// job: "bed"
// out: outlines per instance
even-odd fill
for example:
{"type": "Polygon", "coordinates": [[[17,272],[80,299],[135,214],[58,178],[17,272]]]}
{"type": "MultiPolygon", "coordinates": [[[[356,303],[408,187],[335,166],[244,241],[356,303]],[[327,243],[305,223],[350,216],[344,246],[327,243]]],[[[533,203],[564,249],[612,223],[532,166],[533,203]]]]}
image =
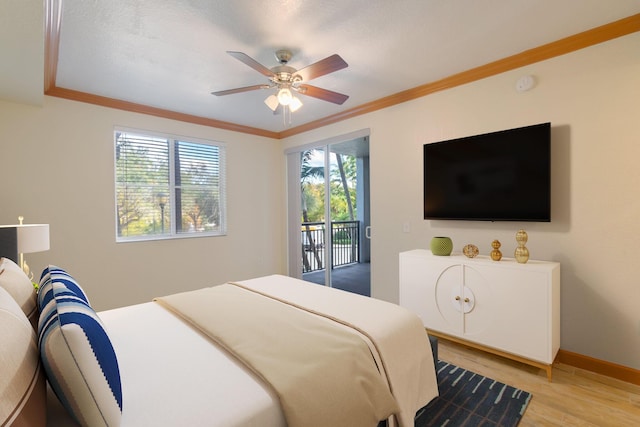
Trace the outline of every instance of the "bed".
{"type": "Polygon", "coordinates": [[[389,303],[277,275],[235,282],[164,297],[145,303],[92,314],[86,293],[68,273],[52,265],[45,270],[38,297],[14,284],[23,278],[10,260],[0,260],[0,425],[42,425],[55,426],[84,425],[159,426],[192,425],[235,427],[328,426],[375,426],[386,419],[389,426],[413,426],[414,413],[438,394],[435,372],[429,341],[419,319],[404,309],[389,303]],[[98,329],[104,328],[103,343],[94,345],[86,363],[75,349],[67,349],[73,342],[68,332],[62,339],[55,326],[69,305],[95,320],[98,329]],[[95,360],[102,347],[108,347],[102,360],[95,360]],[[41,302],[39,314],[33,311],[36,301],[41,302]],[[73,375],[58,372],[65,369],[75,370],[73,375]],[[36,316],[40,320],[37,332],[34,328],[36,316]],[[66,303],[59,302],[62,289],[66,303]],[[57,309],[50,313],[57,297],[57,309]],[[66,353],[59,355],[60,345],[66,353]],[[290,347],[285,354],[277,352],[290,347]],[[284,338],[292,333],[293,340],[284,338]]]}

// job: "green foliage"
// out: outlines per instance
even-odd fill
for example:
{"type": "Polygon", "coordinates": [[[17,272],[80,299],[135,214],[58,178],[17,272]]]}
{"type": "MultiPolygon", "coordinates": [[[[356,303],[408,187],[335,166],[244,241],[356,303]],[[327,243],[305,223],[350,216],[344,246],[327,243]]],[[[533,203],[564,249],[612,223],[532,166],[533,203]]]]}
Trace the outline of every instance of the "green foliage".
{"type": "MultiPolygon", "coordinates": [[[[340,181],[337,182],[333,181],[330,184],[331,196],[330,194],[331,210],[331,217],[333,221],[351,220],[348,210],[345,192],[343,187],[340,181]]],[[[356,207],[355,188],[350,188],[349,194],[352,202],[352,206],[356,207]]]]}
{"type": "Polygon", "coordinates": [[[305,198],[306,204],[307,220],[310,222],[314,222],[323,221],[324,217],[324,185],[320,183],[313,184],[309,183],[303,184],[303,197],[305,198]]]}
{"type": "Polygon", "coordinates": [[[219,147],[204,144],[185,142],[134,134],[116,133],[116,181],[118,228],[118,236],[138,236],[168,234],[171,230],[172,218],[179,218],[176,228],[177,232],[215,231],[220,224],[220,156],[219,147]],[[169,186],[170,169],[169,164],[169,152],[171,148],[174,155],[175,185],[172,190],[169,186]]]}
{"type": "MultiPolygon", "coordinates": [[[[324,207],[325,194],[324,185],[324,167],[310,165],[315,150],[309,150],[301,153],[301,181],[303,216],[306,215],[307,221],[314,222],[323,221],[325,216],[324,207]]],[[[348,207],[345,189],[338,168],[333,164],[329,175],[330,183],[330,195],[331,219],[335,221],[351,220],[348,207]]],[[[356,208],[356,179],[357,175],[356,160],[354,156],[343,155],[343,166],[352,206],[354,207],[354,216],[356,208]]]]}

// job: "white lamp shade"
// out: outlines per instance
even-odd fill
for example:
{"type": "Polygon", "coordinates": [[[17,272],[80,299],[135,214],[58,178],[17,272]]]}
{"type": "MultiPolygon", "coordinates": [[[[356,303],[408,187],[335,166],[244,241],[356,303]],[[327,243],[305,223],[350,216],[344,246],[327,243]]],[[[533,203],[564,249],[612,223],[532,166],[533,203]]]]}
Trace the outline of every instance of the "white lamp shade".
{"type": "Polygon", "coordinates": [[[291,91],[287,88],[286,87],[279,90],[277,97],[280,104],[284,106],[289,105],[293,97],[291,91]]]}
{"type": "Polygon", "coordinates": [[[295,112],[296,111],[303,105],[299,98],[295,97],[293,97],[289,105],[289,108],[291,112],[295,112]]]}
{"type": "Polygon", "coordinates": [[[299,98],[292,95],[291,91],[287,88],[281,88],[277,95],[271,95],[264,100],[265,104],[275,113],[279,106],[288,107],[290,112],[295,112],[303,105],[299,98]]]}
{"type": "Polygon", "coordinates": [[[271,95],[265,99],[265,103],[271,110],[275,112],[275,111],[278,107],[279,104],[278,99],[274,94],[271,95]]]}
{"type": "Polygon", "coordinates": [[[17,249],[19,253],[31,253],[49,250],[50,246],[49,237],[49,224],[26,224],[22,225],[16,225],[17,231],[17,249]]]}

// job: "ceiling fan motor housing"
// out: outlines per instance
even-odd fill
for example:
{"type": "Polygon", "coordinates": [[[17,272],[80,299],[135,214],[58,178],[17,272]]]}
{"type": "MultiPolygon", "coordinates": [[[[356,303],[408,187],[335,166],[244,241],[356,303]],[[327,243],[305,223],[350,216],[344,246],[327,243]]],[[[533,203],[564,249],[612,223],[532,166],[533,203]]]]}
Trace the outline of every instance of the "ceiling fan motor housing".
{"type": "Polygon", "coordinates": [[[293,74],[298,70],[292,67],[283,65],[270,68],[274,75],[271,79],[276,85],[281,86],[290,86],[297,83],[302,82],[302,77],[293,74]]]}
{"type": "Polygon", "coordinates": [[[287,49],[281,49],[275,52],[276,58],[281,65],[271,68],[271,70],[275,75],[271,78],[272,82],[276,84],[278,88],[290,88],[298,90],[298,85],[303,79],[301,76],[294,74],[298,71],[294,68],[286,65],[292,57],[291,51],[287,49]]]}
{"type": "Polygon", "coordinates": [[[292,52],[286,49],[281,49],[277,51],[276,50],[275,56],[279,63],[285,65],[289,62],[292,56],[292,52]]]}

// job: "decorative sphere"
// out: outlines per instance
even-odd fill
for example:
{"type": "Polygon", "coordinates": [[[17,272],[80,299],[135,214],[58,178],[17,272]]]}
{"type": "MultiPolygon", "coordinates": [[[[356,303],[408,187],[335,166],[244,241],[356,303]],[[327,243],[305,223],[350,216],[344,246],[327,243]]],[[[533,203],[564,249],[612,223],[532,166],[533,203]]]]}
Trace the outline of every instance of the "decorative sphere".
{"type": "Polygon", "coordinates": [[[520,246],[522,246],[526,244],[528,239],[528,236],[525,230],[521,229],[516,233],[515,239],[520,246]]]}
{"type": "Polygon", "coordinates": [[[529,257],[529,253],[528,249],[524,246],[520,246],[515,249],[514,256],[517,262],[520,263],[525,263],[528,261],[529,257]]]}
{"type": "Polygon", "coordinates": [[[469,258],[473,258],[475,257],[479,254],[479,250],[476,245],[471,244],[467,244],[467,245],[463,247],[463,252],[465,256],[469,258]]]}

